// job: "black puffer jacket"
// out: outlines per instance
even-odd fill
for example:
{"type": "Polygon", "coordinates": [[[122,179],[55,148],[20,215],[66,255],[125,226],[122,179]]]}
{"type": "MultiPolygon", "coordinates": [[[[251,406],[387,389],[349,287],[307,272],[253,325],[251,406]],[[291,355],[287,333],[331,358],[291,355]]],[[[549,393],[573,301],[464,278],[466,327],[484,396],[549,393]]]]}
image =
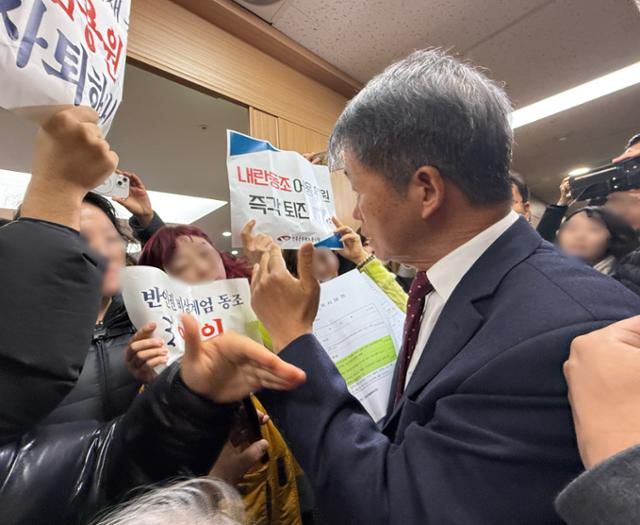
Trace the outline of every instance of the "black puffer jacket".
{"type": "Polygon", "coordinates": [[[74,230],[42,221],[22,219],[0,228],[0,393],[0,525],[65,525],[86,524],[96,512],[119,501],[136,487],[160,482],[182,475],[203,475],[209,470],[227,438],[237,405],[216,405],[190,391],[180,379],[180,363],[173,364],[143,393],[135,398],[125,414],[108,422],[80,421],[44,426],[40,424],[72,390],[85,360],[98,309],[100,285],[104,266],[101,259],[90,250],[74,230]]]}
{"type": "Polygon", "coordinates": [[[131,375],[126,367],[124,351],[135,330],[127,314],[121,296],[115,296],[107,311],[103,322],[95,326],[90,347],[81,373],[75,386],[60,404],[46,419],[43,423],[48,424],[82,420],[108,421],[122,414],[129,408],[141,385],[131,375]]]}

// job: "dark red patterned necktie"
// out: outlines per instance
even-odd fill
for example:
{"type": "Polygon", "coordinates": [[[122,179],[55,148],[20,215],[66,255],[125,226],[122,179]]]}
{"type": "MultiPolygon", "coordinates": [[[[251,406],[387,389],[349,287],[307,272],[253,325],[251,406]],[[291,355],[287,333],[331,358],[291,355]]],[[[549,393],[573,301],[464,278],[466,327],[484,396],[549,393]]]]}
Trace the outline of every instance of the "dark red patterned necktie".
{"type": "Polygon", "coordinates": [[[425,272],[417,272],[410,289],[408,300],[406,318],[404,326],[403,345],[401,353],[398,360],[398,371],[396,383],[395,404],[403,394],[408,370],[417,342],[424,310],[425,301],[428,294],[433,291],[433,287],[427,277],[425,272]]]}

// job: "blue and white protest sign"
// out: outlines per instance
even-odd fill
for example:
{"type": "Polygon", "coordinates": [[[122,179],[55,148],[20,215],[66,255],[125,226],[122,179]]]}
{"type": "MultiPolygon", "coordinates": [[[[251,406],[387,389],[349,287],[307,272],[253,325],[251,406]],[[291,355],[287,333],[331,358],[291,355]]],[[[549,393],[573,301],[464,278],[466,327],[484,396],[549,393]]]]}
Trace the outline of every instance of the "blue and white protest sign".
{"type": "Polygon", "coordinates": [[[45,120],[62,105],[83,105],[93,107],[99,115],[99,125],[103,133],[107,133],[122,98],[122,89],[125,67],[127,35],[131,0],[0,0],[0,75],[2,79],[0,93],[0,106],[41,122],[45,120]]]}
{"type": "Polygon", "coordinates": [[[336,214],[328,167],[313,165],[297,152],[279,150],[269,143],[228,129],[228,148],[227,163],[230,191],[231,224],[233,246],[242,246],[240,233],[244,225],[252,219],[256,220],[255,232],[268,234],[284,249],[296,249],[306,242],[318,243],[333,236],[334,227],[330,218],[336,214]]]}
{"type": "MultiPolygon", "coordinates": [[[[228,331],[234,331],[262,343],[257,318],[251,307],[250,287],[247,279],[241,278],[215,281],[192,286],[171,277],[158,268],[146,266],[127,267],[123,274],[123,298],[128,315],[136,328],[140,329],[151,321],[157,324],[153,336],[163,339],[169,352],[169,365],[184,354],[184,342],[180,318],[183,313],[188,313],[198,320],[202,339],[206,340],[228,331]]],[[[165,366],[160,366],[155,371],[160,372],[165,366]]]]}

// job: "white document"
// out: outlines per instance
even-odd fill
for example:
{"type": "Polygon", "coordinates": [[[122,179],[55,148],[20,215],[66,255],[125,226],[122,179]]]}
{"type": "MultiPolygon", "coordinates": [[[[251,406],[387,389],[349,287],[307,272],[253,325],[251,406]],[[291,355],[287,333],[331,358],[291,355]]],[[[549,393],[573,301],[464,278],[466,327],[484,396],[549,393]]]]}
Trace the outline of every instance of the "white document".
{"type": "MultiPolygon", "coordinates": [[[[328,167],[313,165],[297,152],[279,150],[266,141],[257,139],[228,129],[228,143],[227,166],[229,180],[232,240],[234,248],[242,246],[240,231],[251,218],[257,221],[253,232],[269,234],[283,249],[296,249],[306,242],[318,243],[332,237],[335,229],[331,219],[335,212],[334,202],[328,167]]],[[[341,247],[329,243],[327,247],[341,247]]]]}
{"type": "Polygon", "coordinates": [[[320,307],[313,328],[313,332],[343,377],[352,395],[357,398],[376,422],[382,419],[386,413],[394,368],[402,339],[404,313],[394,305],[379,287],[359,271],[354,270],[321,285],[320,307]]]}
{"type": "Polygon", "coordinates": [[[90,106],[99,113],[99,126],[106,135],[122,97],[122,87],[125,67],[127,35],[131,0],[0,0],[0,77],[2,81],[0,92],[0,106],[41,122],[63,105],[90,106]]]}
{"type": "MultiPolygon", "coordinates": [[[[216,281],[192,286],[172,278],[158,268],[146,266],[126,267],[123,276],[123,297],[126,309],[133,324],[138,330],[151,321],[157,324],[154,336],[163,339],[169,351],[169,365],[184,354],[184,345],[180,317],[183,312],[193,315],[199,322],[201,338],[206,340],[231,330],[250,337],[262,344],[257,318],[251,307],[250,289],[248,280],[243,278],[216,281]]],[[[159,373],[165,366],[161,366],[155,370],[159,373]]]]}

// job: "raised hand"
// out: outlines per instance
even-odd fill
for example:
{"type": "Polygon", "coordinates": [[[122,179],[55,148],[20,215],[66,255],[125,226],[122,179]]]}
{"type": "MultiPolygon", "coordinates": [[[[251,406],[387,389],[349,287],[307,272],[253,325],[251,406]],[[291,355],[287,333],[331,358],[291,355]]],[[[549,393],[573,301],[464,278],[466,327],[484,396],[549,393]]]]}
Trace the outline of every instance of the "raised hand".
{"type": "Polygon", "coordinates": [[[341,235],[341,240],[344,246],[343,250],[338,250],[338,253],[352,262],[357,265],[361,264],[369,257],[369,253],[364,248],[360,237],[352,228],[341,223],[341,221],[336,217],[332,217],[332,221],[336,227],[336,233],[341,235]]]}
{"type": "Polygon", "coordinates": [[[298,252],[298,278],[293,277],[287,270],[281,251],[276,245],[272,246],[269,252],[263,255],[260,264],[255,264],[251,283],[253,308],[272,338],[274,351],[278,352],[299,336],[310,333],[318,310],[320,290],[319,282],[313,277],[313,246],[307,242],[298,252]]]}
{"type": "Polygon", "coordinates": [[[97,126],[98,116],[93,109],[86,107],[74,107],[57,112],[42,125],[37,135],[32,170],[32,177],[22,206],[21,215],[50,221],[65,225],[79,230],[79,210],[83,197],[88,191],[102,183],[117,167],[118,157],[110,148],[97,126]]]}
{"type": "Polygon", "coordinates": [[[185,352],[182,362],[181,372],[184,383],[193,391],[218,403],[227,403],[240,400],[252,393],[264,388],[276,390],[290,390],[302,384],[306,379],[305,373],[297,367],[283,361],[263,346],[248,338],[232,332],[227,333],[206,341],[201,341],[197,321],[185,313],[182,317],[185,343],[185,352]]]}
{"type": "Polygon", "coordinates": [[[252,219],[244,226],[241,232],[244,254],[251,265],[259,263],[263,254],[269,251],[270,247],[275,243],[269,235],[262,233],[253,236],[252,232],[257,220],[252,219]]]}
{"type": "Polygon", "coordinates": [[[153,208],[146,188],[141,178],[134,173],[122,170],[117,170],[117,173],[127,176],[130,182],[128,197],[124,198],[116,197],[112,197],[114,201],[119,203],[135,216],[142,227],[147,227],[150,223],[153,217],[153,208]]]}
{"type": "Polygon", "coordinates": [[[569,394],[580,453],[586,467],[590,468],[607,458],[629,447],[640,443],[640,315],[574,339],[569,357],[563,368],[569,387],[569,394]]]}

